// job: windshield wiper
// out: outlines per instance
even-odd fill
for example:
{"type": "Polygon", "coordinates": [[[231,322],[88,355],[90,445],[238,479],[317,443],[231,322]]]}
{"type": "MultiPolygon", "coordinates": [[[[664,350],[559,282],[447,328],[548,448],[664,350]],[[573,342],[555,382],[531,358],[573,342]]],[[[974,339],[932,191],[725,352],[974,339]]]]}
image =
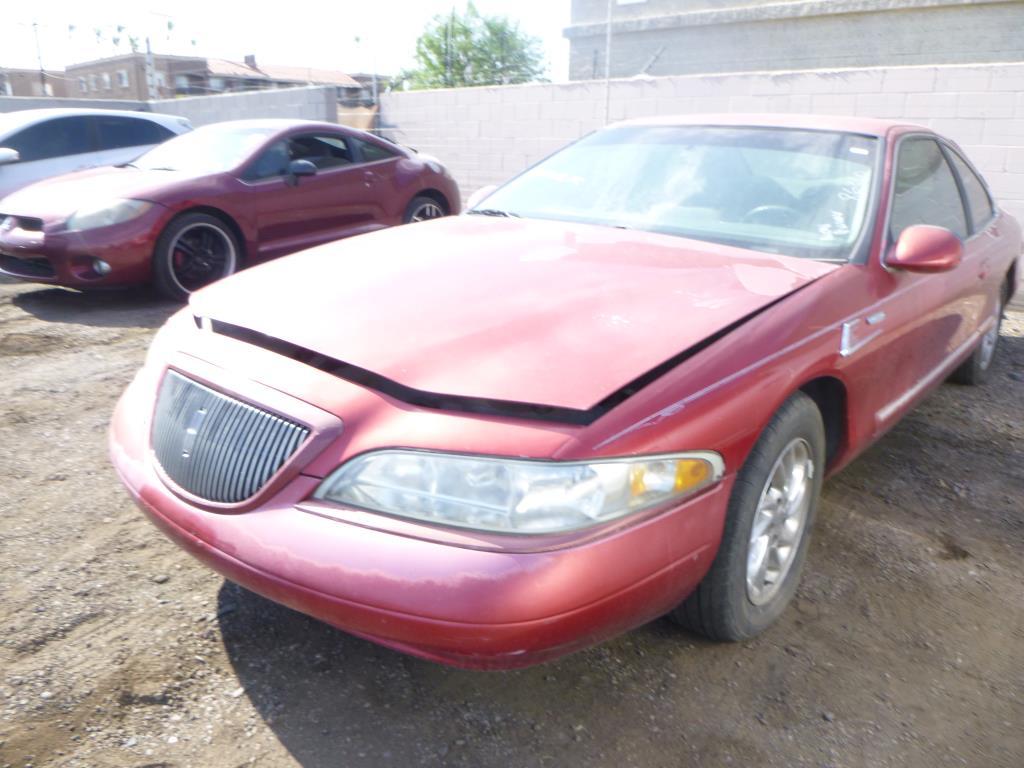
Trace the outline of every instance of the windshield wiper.
{"type": "Polygon", "coordinates": [[[469,214],[482,215],[486,216],[503,217],[511,217],[520,218],[520,215],[512,212],[491,208],[486,208],[482,209],[473,209],[466,212],[469,214]]]}
{"type": "Polygon", "coordinates": [[[133,168],[138,169],[138,166],[131,162],[127,162],[116,166],[118,168],[133,168]]]}
{"type": "Polygon", "coordinates": [[[174,171],[179,170],[172,167],[168,167],[151,167],[147,170],[160,171],[174,171]]]}

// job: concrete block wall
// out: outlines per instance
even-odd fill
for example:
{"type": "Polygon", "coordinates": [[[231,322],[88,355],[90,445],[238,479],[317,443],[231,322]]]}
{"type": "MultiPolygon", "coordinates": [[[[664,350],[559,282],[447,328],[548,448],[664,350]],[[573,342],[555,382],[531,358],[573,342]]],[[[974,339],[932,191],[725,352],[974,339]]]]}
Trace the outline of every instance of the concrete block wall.
{"type": "Polygon", "coordinates": [[[51,97],[16,97],[0,96],[0,113],[20,111],[29,109],[58,108],[110,109],[132,111],[149,111],[146,102],[142,101],[103,99],[82,99],[51,97]]]}
{"type": "Polygon", "coordinates": [[[272,118],[307,119],[334,123],[338,122],[337,96],[335,88],[326,86],[303,87],[220,94],[150,101],[78,99],[31,97],[0,97],[0,113],[32,109],[60,107],[67,108],[109,109],[158,112],[186,117],[196,126],[233,119],[272,118]]]}
{"type": "Polygon", "coordinates": [[[276,89],[150,101],[149,110],[187,117],[196,128],[201,125],[235,119],[272,118],[305,119],[337,123],[337,97],[334,87],[313,86],[296,88],[276,89]]]}
{"type": "Polygon", "coordinates": [[[382,129],[389,137],[437,156],[449,166],[466,196],[479,187],[503,181],[567,143],[605,124],[606,104],[610,121],[646,116],[715,112],[849,114],[906,120],[929,126],[958,142],[987,179],[999,203],[1024,221],[1024,63],[1010,64],[893,67],[667,77],[611,81],[609,89],[600,81],[388,93],[382,97],[382,129]]]}

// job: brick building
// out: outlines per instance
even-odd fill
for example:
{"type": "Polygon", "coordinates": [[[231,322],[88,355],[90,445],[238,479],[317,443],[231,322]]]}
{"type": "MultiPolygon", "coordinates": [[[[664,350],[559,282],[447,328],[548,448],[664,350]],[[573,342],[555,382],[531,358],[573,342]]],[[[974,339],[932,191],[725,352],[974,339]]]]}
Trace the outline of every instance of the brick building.
{"type": "Polygon", "coordinates": [[[0,96],[14,96],[29,97],[48,96],[61,97],[68,96],[65,73],[47,71],[42,73],[38,70],[26,69],[0,68],[0,96]]]}
{"type": "MultiPolygon", "coordinates": [[[[156,98],[209,95],[219,93],[257,90],[305,85],[331,85],[339,89],[339,98],[353,91],[361,91],[362,85],[343,72],[312,68],[265,65],[257,66],[254,56],[249,56],[242,62],[213,58],[153,54],[154,89],[156,98]]],[[[135,53],[67,66],[68,95],[80,98],[146,100],[149,96],[146,69],[146,54],[135,53]]]]}

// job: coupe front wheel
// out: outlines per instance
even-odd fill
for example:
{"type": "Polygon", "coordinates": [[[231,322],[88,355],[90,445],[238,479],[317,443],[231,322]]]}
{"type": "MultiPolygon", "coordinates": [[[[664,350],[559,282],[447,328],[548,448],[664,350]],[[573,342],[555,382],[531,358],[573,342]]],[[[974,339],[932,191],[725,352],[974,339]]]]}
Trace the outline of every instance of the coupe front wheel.
{"type": "Polygon", "coordinates": [[[237,271],[239,264],[239,244],[230,229],[222,220],[210,215],[201,213],[184,214],[171,222],[158,238],[153,257],[153,278],[156,288],[165,296],[176,301],[186,301],[191,293],[237,271]]]}
{"type": "Polygon", "coordinates": [[[429,220],[443,217],[447,215],[447,211],[442,204],[433,198],[424,196],[417,196],[408,205],[403,218],[404,223],[411,223],[429,220]]]}
{"type": "Polygon", "coordinates": [[[669,617],[685,627],[715,640],[736,641],[754,637],[774,622],[788,605],[796,591],[821,490],[825,464],[825,437],[821,414],[813,400],[798,391],[783,404],[759,438],[739,473],[730,496],[721,544],[710,569],[697,588],[669,617]]]}

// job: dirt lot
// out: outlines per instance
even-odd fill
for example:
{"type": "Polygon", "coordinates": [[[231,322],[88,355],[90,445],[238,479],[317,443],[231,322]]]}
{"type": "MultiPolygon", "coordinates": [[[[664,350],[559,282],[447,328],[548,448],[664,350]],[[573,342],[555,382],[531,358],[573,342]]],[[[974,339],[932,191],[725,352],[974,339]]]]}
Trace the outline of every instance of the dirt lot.
{"type": "Polygon", "coordinates": [[[873,766],[1022,766],[1024,756],[1024,312],[1008,317],[992,383],[980,389],[946,385],[889,436],[828,485],[805,579],[795,605],[774,630],[746,645],[710,645],[661,621],[565,660],[518,672],[480,673],[453,670],[378,648],[240,590],[189,559],[146,522],[121,490],[106,459],[105,430],[115,399],[143,359],[147,341],[172,308],[143,293],[88,295],[24,285],[0,284],[0,759],[0,766],[126,766],[156,768],[263,766],[873,766]]]}

